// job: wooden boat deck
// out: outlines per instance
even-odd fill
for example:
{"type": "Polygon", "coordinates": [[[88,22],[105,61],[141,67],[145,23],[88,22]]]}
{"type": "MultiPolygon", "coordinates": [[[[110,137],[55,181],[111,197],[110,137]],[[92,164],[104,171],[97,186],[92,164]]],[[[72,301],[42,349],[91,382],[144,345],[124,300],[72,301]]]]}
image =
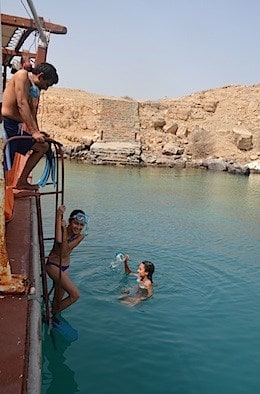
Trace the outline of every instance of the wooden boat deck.
{"type": "MultiPolygon", "coordinates": [[[[32,348],[37,360],[40,353],[41,318],[39,301],[27,294],[8,295],[0,294],[0,346],[1,350],[0,355],[0,382],[1,392],[8,394],[14,394],[31,392],[36,393],[40,392],[40,380],[41,370],[40,359],[38,364],[32,366],[30,361],[32,348]],[[38,305],[36,312],[32,313],[35,308],[34,300],[38,305]],[[32,323],[36,324],[32,332],[32,323]],[[28,385],[33,389],[28,391],[28,385]],[[36,342],[39,336],[39,343],[36,342]],[[32,317],[36,321],[32,322],[32,317]],[[38,327],[40,332],[36,332],[38,327]]],[[[33,234],[33,208],[34,198],[28,196],[15,199],[15,207],[13,219],[6,226],[6,230],[7,248],[12,274],[22,274],[29,278],[29,283],[35,286],[35,276],[32,268],[33,254],[33,245],[37,239],[37,234],[33,234]]]]}

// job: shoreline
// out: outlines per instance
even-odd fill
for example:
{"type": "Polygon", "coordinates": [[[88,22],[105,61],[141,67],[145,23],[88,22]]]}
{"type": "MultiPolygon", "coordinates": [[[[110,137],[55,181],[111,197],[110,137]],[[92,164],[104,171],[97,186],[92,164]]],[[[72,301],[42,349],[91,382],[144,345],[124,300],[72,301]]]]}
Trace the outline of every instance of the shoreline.
{"type": "Polygon", "coordinates": [[[84,149],[79,149],[64,147],[64,158],[67,160],[74,160],[84,164],[99,165],[107,165],[132,167],[152,167],[182,169],[188,168],[207,170],[228,172],[229,173],[249,176],[251,174],[260,174],[260,160],[256,160],[249,163],[241,163],[237,161],[223,158],[216,158],[198,159],[194,160],[185,158],[177,157],[163,160],[161,159],[151,162],[146,162],[142,160],[142,156],[141,154],[137,157],[133,158],[129,152],[119,151],[115,149],[111,148],[104,151],[105,147],[105,142],[104,144],[102,154],[96,150],[84,149]]]}

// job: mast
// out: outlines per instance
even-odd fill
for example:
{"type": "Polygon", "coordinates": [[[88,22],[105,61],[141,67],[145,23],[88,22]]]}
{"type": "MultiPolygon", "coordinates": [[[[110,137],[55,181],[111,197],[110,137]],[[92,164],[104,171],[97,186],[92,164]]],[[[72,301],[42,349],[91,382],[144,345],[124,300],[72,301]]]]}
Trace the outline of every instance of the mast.
{"type": "Polygon", "coordinates": [[[46,37],[42,28],[40,20],[38,16],[35,8],[32,1],[31,0],[27,0],[27,2],[30,8],[34,18],[35,24],[38,30],[40,38],[45,49],[46,48],[48,47],[48,43],[46,37]]]}
{"type": "Polygon", "coordinates": [[[39,33],[39,37],[40,39],[38,44],[38,48],[37,55],[35,60],[35,64],[46,61],[48,45],[49,43],[49,33],[44,30],[43,31],[42,24],[39,17],[38,16],[34,6],[32,0],[27,0],[28,6],[29,6],[33,16],[35,24],[39,33]]]}

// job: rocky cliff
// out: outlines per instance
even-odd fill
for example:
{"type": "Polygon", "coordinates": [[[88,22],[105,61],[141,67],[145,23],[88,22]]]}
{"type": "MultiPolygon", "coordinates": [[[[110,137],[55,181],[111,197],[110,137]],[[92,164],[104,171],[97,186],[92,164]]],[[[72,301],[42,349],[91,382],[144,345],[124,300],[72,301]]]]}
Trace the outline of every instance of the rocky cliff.
{"type": "Polygon", "coordinates": [[[83,161],[102,164],[111,163],[167,166],[174,167],[196,167],[201,166],[237,172],[235,168],[244,169],[245,164],[251,163],[251,168],[258,165],[260,158],[260,84],[250,86],[229,86],[195,93],[185,97],[174,99],[167,98],[157,101],[137,101],[130,98],[116,98],[75,90],[52,88],[42,94],[38,115],[39,122],[41,129],[46,131],[55,139],[63,143],[67,155],[79,158],[83,161]]]}

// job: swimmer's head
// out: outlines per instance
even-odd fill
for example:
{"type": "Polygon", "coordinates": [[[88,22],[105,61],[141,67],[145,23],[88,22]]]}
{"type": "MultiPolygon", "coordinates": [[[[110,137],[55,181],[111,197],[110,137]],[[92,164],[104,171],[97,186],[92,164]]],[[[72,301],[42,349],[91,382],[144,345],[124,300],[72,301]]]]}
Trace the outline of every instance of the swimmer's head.
{"type": "Polygon", "coordinates": [[[69,220],[70,224],[72,221],[77,222],[84,226],[85,226],[85,235],[87,235],[88,220],[88,216],[86,215],[84,211],[80,210],[73,210],[70,215],[69,220]]]}
{"type": "Polygon", "coordinates": [[[147,272],[148,273],[147,278],[152,282],[153,282],[152,278],[155,268],[153,263],[149,261],[143,261],[139,264],[143,264],[144,266],[145,272],[147,272]]]}
{"type": "Polygon", "coordinates": [[[88,218],[84,211],[80,210],[73,210],[70,215],[69,219],[74,219],[78,221],[83,222],[85,224],[89,223],[88,222],[88,218]]]}

